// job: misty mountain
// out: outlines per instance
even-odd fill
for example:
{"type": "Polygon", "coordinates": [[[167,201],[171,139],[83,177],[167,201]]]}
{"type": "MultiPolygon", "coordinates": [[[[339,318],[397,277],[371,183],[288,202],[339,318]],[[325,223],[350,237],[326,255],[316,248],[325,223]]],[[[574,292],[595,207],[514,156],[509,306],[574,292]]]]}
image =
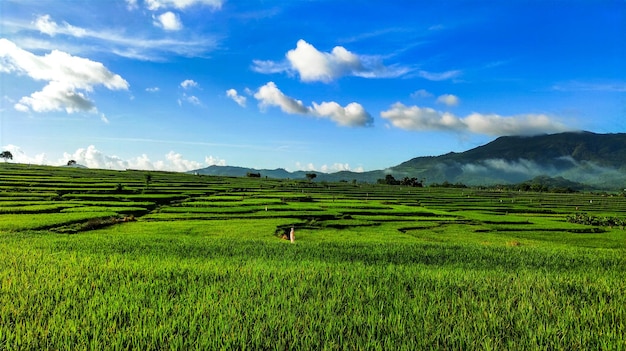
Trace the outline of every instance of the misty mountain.
{"type": "Polygon", "coordinates": [[[387,169],[360,173],[345,171],[330,174],[303,171],[289,172],[283,169],[269,170],[257,170],[243,167],[213,166],[194,171],[194,173],[229,176],[245,176],[249,172],[260,173],[262,177],[300,179],[306,179],[306,173],[317,173],[316,181],[353,181],[373,183],[391,173],[396,178],[413,177],[424,180],[426,184],[449,182],[471,185],[515,184],[541,177],[559,177],[572,182],[585,184],[593,188],[620,189],[626,187],[626,133],[610,134],[597,134],[589,132],[568,132],[556,134],[531,136],[510,136],[500,137],[485,145],[460,153],[452,152],[441,156],[418,157],[387,169]]]}
{"type": "Polygon", "coordinates": [[[561,177],[570,181],[589,185],[593,187],[608,188],[623,187],[626,183],[626,133],[614,134],[597,134],[589,132],[569,132],[549,135],[527,136],[512,136],[500,137],[485,145],[460,153],[452,153],[435,157],[418,157],[391,168],[392,174],[400,176],[414,176],[425,179],[427,183],[446,181],[453,183],[459,182],[470,185],[509,184],[522,182],[540,176],[561,177]]]}

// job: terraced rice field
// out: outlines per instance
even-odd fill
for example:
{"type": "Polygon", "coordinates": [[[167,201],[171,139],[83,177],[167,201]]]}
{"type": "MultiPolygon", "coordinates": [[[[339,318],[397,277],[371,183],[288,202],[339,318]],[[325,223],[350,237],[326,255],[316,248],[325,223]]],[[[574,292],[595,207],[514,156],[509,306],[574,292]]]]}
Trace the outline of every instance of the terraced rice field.
{"type": "Polygon", "coordinates": [[[403,349],[519,349],[626,350],[626,230],[617,226],[595,226],[568,222],[567,217],[579,212],[598,217],[626,218],[626,197],[607,194],[552,194],[471,189],[413,188],[394,186],[248,178],[213,177],[161,172],[95,170],[0,164],[0,324],[0,350],[45,349],[366,349],[378,350],[403,349]],[[284,238],[294,228],[295,244],[284,238]]]}

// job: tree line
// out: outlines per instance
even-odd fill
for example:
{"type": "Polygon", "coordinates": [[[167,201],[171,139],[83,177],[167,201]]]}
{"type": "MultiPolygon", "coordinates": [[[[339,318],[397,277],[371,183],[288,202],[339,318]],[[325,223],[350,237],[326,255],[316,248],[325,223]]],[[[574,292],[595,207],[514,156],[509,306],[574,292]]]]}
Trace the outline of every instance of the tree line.
{"type": "Polygon", "coordinates": [[[400,180],[395,179],[392,174],[388,174],[382,179],[378,179],[377,182],[379,184],[396,185],[400,185],[414,187],[423,187],[423,180],[418,180],[417,178],[413,177],[414,178],[404,177],[404,178],[400,180]]]}

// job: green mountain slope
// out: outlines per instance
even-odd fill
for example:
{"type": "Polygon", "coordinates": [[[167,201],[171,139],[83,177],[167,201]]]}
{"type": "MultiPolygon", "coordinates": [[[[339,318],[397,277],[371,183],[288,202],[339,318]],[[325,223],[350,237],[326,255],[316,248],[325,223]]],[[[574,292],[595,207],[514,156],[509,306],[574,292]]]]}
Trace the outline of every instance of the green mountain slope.
{"type": "MultiPolygon", "coordinates": [[[[471,185],[487,185],[520,183],[540,176],[559,177],[569,181],[586,184],[595,188],[618,189],[626,188],[626,133],[610,134],[599,134],[588,132],[569,132],[556,134],[532,136],[512,136],[500,137],[485,145],[460,153],[450,153],[440,156],[418,157],[387,169],[360,173],[343,171],[329,174],[317,173],[316,181],[346,181],[373,182],[390,174],[397,178],[414,177],[425,180],[426,184],[447,182],[471,185]]],[[[306,171],[290,172],[283,169],[269,170],[257,170],[248,168],[224,166],[211,166],[193,172],[201,174],[244,176],[248,173],[260,173],[262,177],[279,178],[306,179],[306,171]]]]}
{"type": "Polygon", "coordinates": [[[403,176],[415,176],[424,178],[429,182],[460,182],[471,185],[506,183],[516,183],[544,175],[552,177],[562,177],[571,181],[587,184],[598,187],[617,187],[625,185],[626,177],[626,133],[614,134],[598,134],[587,132],[577,132],[525,137],[519,136],[501,137],[485,145],[460,153],[452,153],[436,157],[418,157],[391,168],[393,173],[403,176]]]}

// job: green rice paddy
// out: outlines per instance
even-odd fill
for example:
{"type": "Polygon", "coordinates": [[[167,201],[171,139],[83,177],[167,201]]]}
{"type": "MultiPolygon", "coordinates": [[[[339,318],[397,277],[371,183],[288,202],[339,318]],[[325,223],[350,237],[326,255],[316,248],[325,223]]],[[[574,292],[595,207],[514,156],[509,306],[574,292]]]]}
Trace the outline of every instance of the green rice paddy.
{"type": "Polygon", "coordinates": [[[597,217],[626,218],[626,197],[615,194],[554,194],[473,189],[411,188],[396,186],[201,176],[161,172],[142,172],[43,167],[0,163],[0,350],[78,350],[161,349],[400,350],[441,349],[478,350],[566,349],[571,350],[626,350],[626,231],[623,227],[571,223],[567,216],[583,213],[597,217]],[[283,238],[294,227],[295,244],[283,238]]]}

